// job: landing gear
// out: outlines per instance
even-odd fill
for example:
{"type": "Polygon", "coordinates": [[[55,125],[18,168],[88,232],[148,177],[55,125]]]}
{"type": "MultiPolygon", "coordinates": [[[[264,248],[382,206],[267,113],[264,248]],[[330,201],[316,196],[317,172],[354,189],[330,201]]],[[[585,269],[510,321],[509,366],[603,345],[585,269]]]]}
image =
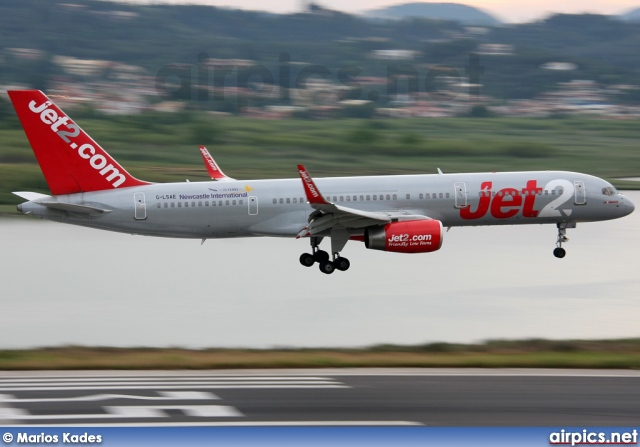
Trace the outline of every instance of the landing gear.
{"type": "Polygon", "coordinates": [[[336,270],[345,271],[349,269],[350,265],[350,261],[346,258],[340,256],[339,253],[334,253],[333,261],[325,260],[319,263],[319,267],[320,271],[326,274],[331,274],[336,270]]]}
{"type": "Polygon", "coordinates": [[[317,237],[312,237],[311,239],[312,253],[303,253],[299,259],[302,266],[310,267],[318,262],[320,271],[326,274],[330,274],[337,270],[344,271],[348,270],[350,266],[350,262],[347,258],[341,257],[338,252],[333,253],[333,257],[331,256],[325,251],[319,249],[319,244],[323,238],[317,237]]]}
{"type": "Polygon", "coordinates": [[[337,257],[333,262],[337,269],[341,271],[345,271],[349,269],[350,265],[350,261],[346,258],[342,257],[337,257]]]}
{"type": "Polygon", "coordinates": [[[566,250],[560,247],[558,247],[554,249],[553,253],[555,257],[560,258],[564,258],[566,254],[566,250]]]}
{"type": "Polygon", "coordinates": [[[324,262],[329,260],[330,258],[329,254],[325,251],[317,249],[319,248],[315,246],[315,251],[313,255],[313,257],[314,261],[319,263],[324,262]]]}
{"type": "Polygon", "coordinates": [[[314,256],[308,253],[303,253],[300,257],[300,262],[303,266],[307,267],[311,267],[315,263],[314,256]]]}
{"type": "Polygon", "coordinates": [[[319,267],[320,271],[326,274],[330,274],[334,272],[336,267],[335,266],[333,262],[326,260],[327,261],[322,261],[319,265],[319,267]]]}
{"type": "Polygon", "coordinates": [[[565,223],[557,223],[558,233],[556,245],[558,246],[554,249],[553,253],[556,258],[564,258],[566,255],[566,250],[562,247],[562,243],[570,241],[566,236],[566,228],[575,228],[575,223],[572,225],[565,223]]]}

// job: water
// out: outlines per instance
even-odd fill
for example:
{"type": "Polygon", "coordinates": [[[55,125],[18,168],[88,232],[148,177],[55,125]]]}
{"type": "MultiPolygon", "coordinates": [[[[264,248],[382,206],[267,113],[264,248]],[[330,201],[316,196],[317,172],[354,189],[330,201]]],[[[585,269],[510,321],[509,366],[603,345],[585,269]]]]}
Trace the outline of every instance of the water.
{"type": "MultiPolygon", "coordinates": [[[[163,239],[118,234],[29,219],[0,219],[0,349],[66,345],[218,347],[354,347],[380,343],[473,342],[498,338],[611,338],[640,336],[640,278],[637,251],[640,246],[640,211],[629,216],[615,221],[583,224],[568,232],[567,257],[561,260],[552,257],[557,230],[551,225],[508,227],[455,228],[445,235],[442,251],[429,254],[405,255],[366,250],[361,243],[349,242],[343,254],[352,260],[351,270],[327,275],[299,265],[297,257],[309,248],[306,240],[260,238],[199,241],[163,239]]],[[[627,194],[636,205],[640,204],[640,191],[627,194]]]]}

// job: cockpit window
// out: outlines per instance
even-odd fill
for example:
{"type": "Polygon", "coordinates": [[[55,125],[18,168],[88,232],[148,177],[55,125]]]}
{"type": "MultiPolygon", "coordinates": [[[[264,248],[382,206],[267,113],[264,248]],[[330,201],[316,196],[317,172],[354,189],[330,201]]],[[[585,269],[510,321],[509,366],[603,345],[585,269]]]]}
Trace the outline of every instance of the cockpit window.
{"type": "Polygon", "coordinates": [[[613,187],[606,187],[602,189],[602,191],[603,195],[612,196],[617,194],[618,193],[616,189],[613,187]]]}

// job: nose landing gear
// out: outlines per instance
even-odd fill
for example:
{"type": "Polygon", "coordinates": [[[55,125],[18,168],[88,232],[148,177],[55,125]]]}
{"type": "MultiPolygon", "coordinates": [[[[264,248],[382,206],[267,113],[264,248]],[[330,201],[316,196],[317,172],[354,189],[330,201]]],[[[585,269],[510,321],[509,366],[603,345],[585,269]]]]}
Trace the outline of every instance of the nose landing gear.
{"type": "Polygon", "coordinates": [[[562,247],[562,243],[570,241],[566,236],[566,228],[575,228],[577,223],[563,223],[557,223],[558,233],[556,247],[553,251],[554,256],[557,258],[564,258],[566,255],[566,250],[562,247]]]}

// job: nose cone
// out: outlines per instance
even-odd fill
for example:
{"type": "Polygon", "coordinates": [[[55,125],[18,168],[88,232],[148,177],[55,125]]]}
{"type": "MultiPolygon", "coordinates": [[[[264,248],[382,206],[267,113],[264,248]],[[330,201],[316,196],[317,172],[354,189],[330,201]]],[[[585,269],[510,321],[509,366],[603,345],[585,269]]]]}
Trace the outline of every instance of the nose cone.
{"type": "Polygon", "coordinates": [[[622,214],[622,216],[626,216],[630,214],[635,210],[635,206],[627,197],[623,195],[622,198],[621,202],[621,206],[619,207],[620,211],[622,214]]]}

